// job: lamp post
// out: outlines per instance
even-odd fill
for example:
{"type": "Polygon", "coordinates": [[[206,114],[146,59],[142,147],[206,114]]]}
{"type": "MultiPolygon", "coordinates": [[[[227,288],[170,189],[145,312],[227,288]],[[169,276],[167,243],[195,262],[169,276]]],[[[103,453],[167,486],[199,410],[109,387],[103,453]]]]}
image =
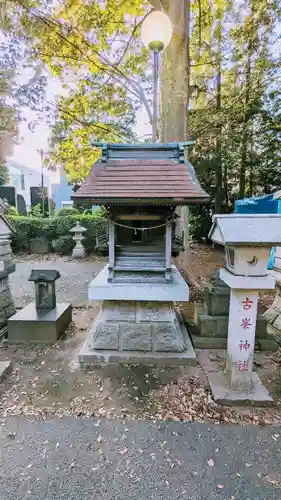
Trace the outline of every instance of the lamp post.
{"type": "Polygon", "coordinates": [[[142,24],[141,35],[144,46],[153,52],[153,106],[152,129],[152,141],[157,142],[158,109],[158,91],[159,69],[159,53],[169,45],[172,35],[172,25],[167,15],[159,11],[155,11],[148,15],[142,24]]]}

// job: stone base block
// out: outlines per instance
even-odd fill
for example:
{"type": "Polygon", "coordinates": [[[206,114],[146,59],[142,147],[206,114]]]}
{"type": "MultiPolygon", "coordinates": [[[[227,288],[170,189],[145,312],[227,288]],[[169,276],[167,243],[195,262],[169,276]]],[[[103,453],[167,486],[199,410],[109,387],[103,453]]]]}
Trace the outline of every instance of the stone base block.
{"type": "Polygon", "coordinates": [[[59,303],[52,311],[42,311],[36,310],[35,303],[30,303],[16,314],[8,320],[8,342],[14,343],[29,342],[41,342],[52,343],[57,341],[57,340],[69,325],[72,320],[72,308],[70,304],[66,303],[59,303]]]}
{"type": "Polygon", "coordinates": [[[72,258],[77,259],[81,259],[85,258],[85,251],[84,247],[80,248],[74,247],[73,251],[72,252],[72,258]]]}
{"type": "Polygon", "coordinates": [[[180,359],[185,363],[196,359],[193,348],[184,324],[180,323],[178,316],[175,311],[173,303],[169,302],[143,301],[135,301],[103,301],[101,312],[90,332],[89,337],[79,356],[80,364],[99,364],[107,362],[116,363],[141,363],[180,364],[180,359]]]}
{"type": "Polygon", "coordinates": [[[265,339],[259,339],[257,340],[257,344],[260,350],[265,351],[269,351],[274,352],[278,350],[279,349],[279,345],[278,344],[275,340],[274,338],[269,338],[265,339]]]}
{"type": "MultiPolygon", "coordinates": [[[[198,314],[197,319],[197,326],[201,336],[204,337],[212,337],[227,338],[228,326],[228,317],[224,316],[212,316],[205,314],[198,314]]],[[[256,327],[256,339],[267,339],[267,325],[266,321],[263,316],[259,315],[257,320],[256,327]]]]}
{"type": "Polygon", "coordinates": [[[184,352],[186,348],[181,328],[172,303],[168,302],[122,301],[104,301],[102,305],[102,312],[92,328],[89,339],[89,347],[98,350],[135,351],[184,352]]]}
{"type": "Polygon", "coordinates": [[[0,361],[0,383],[12,370],[12,365],[11,361],[0,361]]]}
{"type": "Polygon", "coordinates": [[[229,312],[230,294],[230,290],[228,287],[222,288],[224,287],[215,287],[221,289],[220,291],[216,290],[212,291],[206,289],[204,293],[204,302],[206,306],[208,314],[212,316],[228,316],[229,312]]]}
{"type": "Polygon", "coordinates": [[[7,325],[7,320],[16,313],[16,309],[14,303],[10,288],[9,285],[8,278],[7,276],[3,278],[0,277],[0,328],[5,327],[3,326],[7,325]]]}
{"type": "MultiPolygon", "coordinates": [[[[226,349],[227,347],[227,338],[209,337],[202,337],[201,335],[193,334],[192,333],[191,337],[194,348],[201,349],[226,349]]],[[[270,348],[266,348],[266,340],[264,340],[261,346],[260,341],[256,341],[255,346],[255,350],[259,351],[260,350],[265,350],[272,351],[270,350],[276,351],[273,347],[273,342],[272,344],[270,340],[269,343],[270,348]]]]}
{"type": "Polygon", "coordinates": [[[149,352],[132,350],[128,351],[124,350],[119,351],[91,349],[89,346],[89,339],[85,342],[80,351],[78,357],[80,368],[85,369],[110,363],[111,364],[126,364],[169,365],[173,366],[190,365],[195,366],[197,365],[196,356],[191,342],[185,327],[181,323],[182,334],[184,338],[186,348],[184,352],[161,352],[151,351],[149,352]]]}
{"type": "Polygon", "coordinates": [[[198,335],[192,334],[191,336],[193,347],[197,349],[226,349],[227,347],[227,338],[205,337],[200,336],[202,335],[198,335]]]}
{"type": "Polygon", "coordinates": [[[262,406],[274,406],[274,401],[262,383],[257,373],[253,371],[252,378],[253,383],[251,392],[234,391],[230,389],[226,380],[226,375],[222,372],[208,372],[206,373],[213,397],[216,403],[231,406],[237,405],[239,406],[243,405],[262,406]]]}
{"type": "Polygon", "coordinates": [[[213,337],[226,338],[228,330],[228,317],[222,316],[212,316],[205,314],[201,314],[198,318],[198,327],[200,334],[204,337],[213,337]]]}

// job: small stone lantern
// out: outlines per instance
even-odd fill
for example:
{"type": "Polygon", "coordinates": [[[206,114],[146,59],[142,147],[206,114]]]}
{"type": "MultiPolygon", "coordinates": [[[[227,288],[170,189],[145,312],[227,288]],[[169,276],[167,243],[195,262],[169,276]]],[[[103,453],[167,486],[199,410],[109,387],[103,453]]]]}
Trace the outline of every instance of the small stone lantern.
{"type": "Polygon", "coordinates": [[[75,242],[75,246],[72,252],[72,257],[75,258],[84,258],[85,256],[85,249],[82,242],[84,238],[83,234],[88,230],[82,226],[81,226],[79,221],[77,221],[76,224],[70,231],[73,235],[73,239],[75,242]]]}
{"type": "Polygon", "coordinates": [[[29,281],[33,281],[35,283],[36,305],[36,310],[51,310],[56,308],[56,302],[55,281],[60,277],[60,273],[56,270],[47,270],[33,269],[29,278],[29,281]]]}
{"type": "Polygon", "coordinates": [[[225,380],[223,374],[215,373],[208,373],[209,381],[216,401],[225,403],[247,401],[258,403],[273,402],[262,384],[257,374],[252,372],[253,366],[258,299],[259,290],[275,289],[275,281],[274,277],[267,275],[267,266],[271,247],[278,245],[281,240],[281,215],[261,214],[250,215],[238,214],[229,215],[214,215],[212,227],[209,236],[214,242],[225,246],[226,258],[225,268],[220,269],[220,277],[231,289],[230,299],[225,380]]]}

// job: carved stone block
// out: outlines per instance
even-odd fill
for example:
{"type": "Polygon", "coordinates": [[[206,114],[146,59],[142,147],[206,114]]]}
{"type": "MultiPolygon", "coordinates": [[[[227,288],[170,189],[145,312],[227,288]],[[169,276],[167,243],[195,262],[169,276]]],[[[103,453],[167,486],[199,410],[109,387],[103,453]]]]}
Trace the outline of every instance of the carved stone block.
{"type": "Polygon", "coordinates": [[[94,349],[109,350],[118,350],[119,342],[119,324],[107,324],[99,323],[96,327],[93,333],[93,337],[91,342],[90,340],[90,347],[94,349]]]}
{"type": "Polygon", "coordinates": [[[172,323],[159,323],[152,326],[153,330],[153,350],[161,352],[182,352],[185,350],[185,346],[181,331],[172,323]]]}
{"type": "Polygon", "coordinates": [[[134,323],[136,324],[124,324],[120,325],[121,332],[120,345],[120,350],[139,351],[151,351],[152,347],[151,332],[151,325],[141,324],[134,323]]]}
{"type": "Polygon", "coordinates": [[[134,322],[136,319],[136,303],[133,301],[104,301],[103,305],[102,316],[103,321],[112,321],[116,322],[123,321],[134,322]]]}
{"type": "Polygon", "coordinates": [[[171,310],[169,302],[163,302],[163,303],[154,301],[156,302],[138,302],[138,316],[140,322],[163,322],[167,321],[168,322],[172,320],[171,310]]]}

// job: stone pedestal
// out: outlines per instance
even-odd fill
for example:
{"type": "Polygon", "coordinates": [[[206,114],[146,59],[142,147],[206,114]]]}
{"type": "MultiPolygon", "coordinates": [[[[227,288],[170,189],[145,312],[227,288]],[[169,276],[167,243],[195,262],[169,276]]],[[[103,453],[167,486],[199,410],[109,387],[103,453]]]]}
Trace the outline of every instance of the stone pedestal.
{"type": "Polygon", "coordinates": [[[273,400],[263,386],[257,373],[253,374],[253,366],[255,342],[255,336],[258,300],[258,289],[269,289],[274,287],[274,279],[270,277],[250,277],[235,275],[225,269],[221,269],[220,275],[231,288],[228,327],[227,348],[225,373],[207,373],[208,378],[214,398],[217,402],[229,404],[241,403],[246,401],[255,404],[272,404],[273,400]]]}
{"type": "Polygon", "coordinates": [[[59,303],[53,310],[40,310],[35,308],[35,303],[30,303],[8,320],[8,342],[15,343],[30,342],[55,343],[69,325],[72,319],[72,309],[70,304],[66,303],[59,303]]]}
{"type": "Polygon", "coordinates": [[[7,326],[7,320],[16,313],[16,309],[9,285],[9,280],[8,276],[15,271],[15,265],[12,260],[12,255],[10,243],[10,238],[9,234],[0,235],[0,330],[7,326]]]}
{"type": "Polygon", "coordinates": [[[273,337],[277,341],[280,346],[281,342],[281,283],[280,279],[276,279],[276,295],[274,301],[268,310],[264,313],[263,317],[267,323],[267,331],[269,335],[273,337]]]}
{"type": "MultiPolygon", "coordinates": [[[[215,348],[219,349],[227,347],[228,320],[229,316],[230,292],[230,287],[219,278],[219,272],[217,272],[212,279],[204,291],[204,304],[195,304],[194,309],[194,315],[193,319],[196,329],[192,335],[192,340],[195,347],[202,348],[215,348]]],[[[267,319],[258,313],[256,321],[256,339],[255,344],[257,349],[262,350],[270,350],[275,351],[278,347],[275,341],[268,334],[266,320],[267,319]]]]}
{"type": "Polygon", "coordinates": [[[79,355],[79,361],[82,366],[87,366],[105,362],[119,363],[196,364],[196,357],[186,329],[176,314],[172,300],[174,295],[182,298],[178,300],[188,300],[188,287],[174,266],[172,272],[172,281],[168,283],[152,283],[148,285],[144,283],[107,283],[108,270],[107,268],[91,283],[89,292],[90,298],[94,296],[104,299],[101,312],[91,330],[88,338],[79,355]],[[138,300],[129,300],[133,297],[138,300]]]}

